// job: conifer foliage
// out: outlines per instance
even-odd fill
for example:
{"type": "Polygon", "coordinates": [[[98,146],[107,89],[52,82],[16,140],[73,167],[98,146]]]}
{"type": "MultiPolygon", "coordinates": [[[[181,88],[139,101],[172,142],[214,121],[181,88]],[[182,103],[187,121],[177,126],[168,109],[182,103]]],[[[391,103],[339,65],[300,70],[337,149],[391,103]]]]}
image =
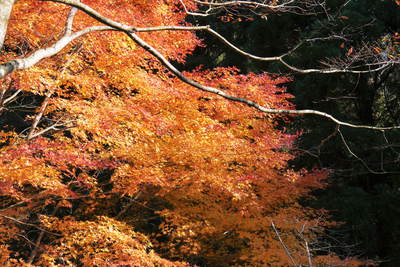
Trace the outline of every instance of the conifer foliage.
{"type": "MultiPolygon", "coordinates": [[[[318,243],[328,222],[323,211],[304,208],[298,203],[299,199],[308,197],[311,190],[322,188],[327,173],[323,171],[293,171],[287,163],[293,156],[289,152],[296,137],[277,128],[290,121],[282,115],[262,114],[248,107],[195,89],[176,78],[150,54],[133,42],[122,32],[107,30],[86,34],[74,39],[62,50],[29,68],[14,72],[1,79],[0,87],[0,265],[6,266],[241,266],[346,265],[359,265],[358,261],[343,259],[329,253],[317,253],[318,243]]],[[[80,11],[73,15],[69,6],[49,1],[20,0],[14,4],[0,58],[1,63],[31,55],[40,49],[54,45],[69,29],[72,34],[102,23],[80,11]],[[73,18],[72,29],[66,28],[67,17],[73,18]]],[[[213,86],[272,108],[293,109],[283,84],[289,82],[289,78],[254,74],[243,75],[235,68],[199,69],[184,74],[202,84],[213,86]]],[[[186,25],[184,8],[179,0],[86,0],[82,2],[104,16],[122,23],[139,27],[186,25]]],[[[151,31],[137,34],[165,55],[167,59],[184,64],[186,56],[203,43],[190,31],[151,31]]],[[[186,8],[195,9],[193,1],[187,1],[186,8]]]]}

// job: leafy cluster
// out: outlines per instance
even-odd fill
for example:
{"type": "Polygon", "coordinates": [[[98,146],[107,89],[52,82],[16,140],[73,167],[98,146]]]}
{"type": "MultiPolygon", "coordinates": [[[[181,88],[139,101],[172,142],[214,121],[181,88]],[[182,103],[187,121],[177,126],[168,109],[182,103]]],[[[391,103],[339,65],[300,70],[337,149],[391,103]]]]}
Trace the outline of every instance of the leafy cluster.
{"type": "MultiPolygon", "coordinates": [[[[292,171],[287,162],[294,157],[288,152],[296,137],[277,129],[278,123],[288,122],[287,118],[260,114],[249,108],[190,88],[174,77],[151,56],[131,42],[124,34],[116,32],[91,33],[75,41],[59,54],[43,61],[32,68],[14,73],[1,83],[1,88],[7,95],[22,90],[24,96],[0,110],[6,115],[17,114],[28,126],[38,119],[40,124],[33,130],[44,133],[33,138],[25,138],[29,129],[6,123],[0,124],[0,264],[58,266],[288,266],[293,258],[299,263],[306,263],[310,255],[304,244],[317,242],[323,226],[329,225],[323,210],[304,209],[298,199],[308,197],[311,190],[324,187],[325,171],[292,171]]],[[[15,4],[6,42],[1,61],[27,54],[55,41],[63,32],[64,23],[69,9],[62,5],[40,1],[26,0],[15,4]]],[[[220,68],[205,70],[199,69],[186,74],[199,82],[228,91],[233,95],[245,97],[272,108],[294,108],[281,84],[288,82],[288,78],[251,74],[244,75],[234,68],[220,68]]],[[[179,1],[148,0],[132,1],[105,1],[89,0],[84,2],[108,17],[132,25],[143,26],[184,25],[185,14],[180,8],[179,1]]],[[[170,59],[181,63],[201,42],[191,32],[159,31],[140,35],[170,59]]],[[[314,264],[359,265],[359,261],[341,261],[338,256],[314,254],[314,264]]],[[[79,11],[74,19],[74,31],[97,24],[95,20],[79,11]]]]}

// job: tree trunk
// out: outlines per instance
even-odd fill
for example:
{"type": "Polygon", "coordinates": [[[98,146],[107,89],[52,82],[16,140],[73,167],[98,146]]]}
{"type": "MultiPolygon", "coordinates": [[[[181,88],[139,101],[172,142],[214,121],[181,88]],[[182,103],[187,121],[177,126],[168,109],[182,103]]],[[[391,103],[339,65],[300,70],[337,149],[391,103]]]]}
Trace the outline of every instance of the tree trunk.
{"type": "Polygon", "coordinates": [[[9,19],[13,4],[14,4],[15,0],[0,0],[0,50],[2,49],[7,30],[7,27],[9,19]]]}

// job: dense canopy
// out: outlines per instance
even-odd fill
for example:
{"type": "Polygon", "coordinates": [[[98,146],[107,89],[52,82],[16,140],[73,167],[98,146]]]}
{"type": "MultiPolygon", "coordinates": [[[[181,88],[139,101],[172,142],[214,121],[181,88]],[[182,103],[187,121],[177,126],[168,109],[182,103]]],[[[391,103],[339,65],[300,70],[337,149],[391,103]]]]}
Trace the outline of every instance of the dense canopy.
{"type": "MultiPolygon", "coordinates": [[[[177,77],[145,46],[111,24],[65,4],[72,1],[51,1],[22,0],[15,1],[0,1],[0,6],[9,2],[13,7],[0,57],[4,73],[0,86],[0,265],[69,266],[240,266],[360,266],[362,262],[349,257],[342,257],[322,248],[325,227],[335,225],[323,209],[306,208],[299,202],[310,197],[312,190],[324,188],[328,170],[294,170],[288,162],[296,156],[290,152],[299,133],[290,132],[286,128],[293,118],[283,114],[265,114],[249,107],[197,89],[177,77]]],[[[295,110],[285,87],[292,79],[281,75],[245,73],[234,67],[198,68],[182,74],[188,78],[231,95],[247,99],[271,109],[295,110]]],[[[196,11],[196,1],[162,0],[109,1],[87,0],[81,2],[108,19],[137,28],[168,26],[191,26],[186,22],[187,10],[196,11]]],[[[207,45],[190,30],[154,30],[134,33],[175,64],[184,65],[186,58],[196,47],[207,45]]]]}

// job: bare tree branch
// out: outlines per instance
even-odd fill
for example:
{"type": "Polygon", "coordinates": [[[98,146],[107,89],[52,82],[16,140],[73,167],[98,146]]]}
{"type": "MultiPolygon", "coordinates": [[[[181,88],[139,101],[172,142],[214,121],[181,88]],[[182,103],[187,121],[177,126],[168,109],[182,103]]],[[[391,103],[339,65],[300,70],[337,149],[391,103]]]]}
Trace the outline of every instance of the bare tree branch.
{"type": "Polygon", "coordinates": [[[36,51],[29,56],[24,58],[19,59],[15,59],[0,65],[0,79],[13,72],[14,71],[19,70],[26,69],[33,66],[43,59],[56,55],[58,53],[71,42],[77,38],[83,35],[91,32],[98,31],[110,30],[110,27],[102,26],[93,26],[95,27],[90,27],[70,35],[68,34],[65,35],[56,42],[56,43],[49,47],[40,49],[36,51]]]}
{"type": "Polygon", "coordinates": [[[77,8],[73,7],[70,11],[68,15],[66,24],[65,29],[65,35],[71,35],[72,33],[73,21],[76,14],[78,10],[77,8]]]}
{"type": "Polygon", "coordinates": [[[11,208],[19,206],[27,202],[23,201],[19,201],[21,202],[18,202],[7,207],[2,209],[0,209],[0,211],[5,211],[11,208]]]}
{"type": "Polygon", "coordinates": [[[309,247],[309,244],[307,240],[304,240],[305,244],[305,248],[307,253],[308,263],[310,267],[312,267],[312,259],[309,247]]]}
{"type": "Polygon", "coordinates": [[[196,0],[192,0],[196,3],[208,6],[220,7],[233,6],[238,6],[245,5],[255,7],[263,7],[271,9],[280,9],[284,7],[288,7],[288,5],[295,2],[294,0],[285,1],[284,3],[277,5],[279,4],[267,4],[266,1],[260,2],[262,1],[244,1],[236,0],[232,1],[212,2],[208,2],[196,0]]]}
{"type": "Polygon", "coordinates": [[[7,79],[8,83],[8,88],[2,89],[0,91],[0,114],[6,109],[5,106],[6,104],[11,102],[14,101],[22,90],[20,89],[16,90],[10,97],[9,95],[6,99],[6,95],[7,91],[11,91],[13,88],[13,83],[11,79],[7,79]]]}
{"type": "Polygon", "coordinates": [[[315,14],[314,8],[321,6],[321,3],[311,0],[289,0],[279,1],[280,3],[278,5],[278,1],[248,1],[243,0],[211,1],[189,0],[196,3],[201,7],[208,7],[208,9],[202,13],[197,12],[189,15],[200,16],[206,16],[217,13],[221,11],[233,13],[237,10],[241,10],[246,9],[252,13],[256,15],[264,16],[270,13],[275,12],[284,12],[298,14],[315,14]]]}
{"type": "MultiPolygon", "coordinates": [[[[305,40],[301,42],[288,52],[279,56],[269,57],[260,57],[244,51],[239,48],[230,42],[224,37],[217,32],[210,28],[210,26],[196,26],[192,27],[182,26],[168,26],[150,27],[140,28],[116,22],[102,15],[88,6],[75,0],[41,0],[44,1],[48,1],[61,3],[76,7],[97,20],[113,28],[127,33],[140,32],[163,31],[177,30],[178,31],[206,31],[218,39],[236,52],[251,59],[262,61],[276,61],[280,62],[285,66],[293,71],[304,74],[315,73],[331,74],[334,73],[369,73],[381,70],[388,67],[396,62],[392,60],[379,64],[377,68],[370,68],[366,70],[355,70],[347,66],[340,69],[336,68],[322,69],[303,69],[290,65],[284,58],[291,54],[306,42],[316,41],[312,39],[305,40]]],[[[237,0],[232,2],[238,2],[237,0]]]]}
{"type": "Polygon", "coordinates": [[[227,46],[236,52],[242,55],[255,60],[262,61],[276,61],[280,62],[289,69],[298,73],[304,74],[315,73],[329,74],[336,73],[351,73],[358,74],[375,72],[387,68],[393,64],[398,62],[394,61],[394,60],[375,63],[379,66],[373,69],[368,65],[359,66],[362,67],[364,66],[369,67],[367,70],[355,70],[346,65],[342,68],[316,69],[302,69],[289,64],[283,59],[292,54],[306,42],[313,42],[322,38],[307,39],[300,42],[289,51],[279,56],[269,57],[263,57],[257,56],[242,50],[230,42],[224,37],[217,32],[210,28],[210,26],[196,26],[192,27],[178,26],[161,26],[159,27],[136,28],[135,32],[165,31],[164,30],[192,31],[205,31],[209,33],[215,37],[227,46]]]}
{"type": "Polygon", "coordinates": [[[203,91],[209,92],[220,96],[229,100],[242,103],[254,108],[265,113],[280,114],[295,114],[304,115],[309,114],[316,115],[327,118],[335,123],[339,125],[346,126],[354,128],[360,128],[376,130],[400,129],[400,126],[388,127],[378,127],[363,125],[356,125],[338,120],[338,119],[327,113],[315,110],[295,110],[273,109],[266,107],[260,105],[250,100],[230,95],[219,89],[203,85],[197,82],[190,79],[184,75],[169,62],[162,54],[139,37],[136,34],[128,32],[127,34],[138,44],[142,47],[147,51],[153,55],[166,67],[179,78],[179,79],[188,84],[203,91]]]}
{"type": "MultiPolygon", "coordinates": [[[[160,30],[186,30],[207,29],[216,36],[219,36],[221,40],[226,40],[207,26],[193,27],[168,26],[145,28],[136,28],[116,22],[103,16],[88,6],[75,0],[42,0],[63,3],[78,8],[99,21],[109,26],[102,26],[90,27],[76,33],[68,35],[68,33],[52,46],[47,48],[38,50],[31,55],[23,59],[16,59],[1,65],[0,66],[0,79],[15,70],[20,69],[24,69],[34,65],[42,59],[56,54],[70,42],[84,34],[95,31],[113,30],[117,30],[125,32],[136,43],[154,56],[168,69],[182,81],[200,90],[215,94],[232,101],[239,102],[265,113],[280,114],[315,115],[327,118],[338,125],[346,126],[354,128],[361,128],[375,130],[381,130],[400,129],[400,126],[388,127],[378,127],[363,125],[357,125],[341,121],[329,114],[321,111],[307,109],[303,110],[274,109],[262,106],[250,100],[230,95],[219,89],[203,85],[187,77],[175,67],[157,50],[139,37],[133,32],[140,32],[160,30]]],[[[350,72],[361,73],[356,71],[342,70],[328,70],[324,71],[311,69],[312,70],[301,70],[289,65],[283,60],[285,54],[279,57],[262,58],[269,61],[278,60],[300,72],[306,73],[317,72],[325,73],[346,72],[350,72]]],[[[243,51],[226,41],[229,46],[239,52],[250,55],[243,51]]],[[[252,58],[260,58],[253,55],[252,58]]]]}
{"type": "Polygon", "coordinates": [[[142,195],[142,191],[139,191],[134,198],[130,198],[129,201],[129,203],[114,217],[117,219],[122,217],[122,215],[124,215],[129,209],[129,208],[135,204],[136,201],[137,203],[138,198],[142,195]]]}

